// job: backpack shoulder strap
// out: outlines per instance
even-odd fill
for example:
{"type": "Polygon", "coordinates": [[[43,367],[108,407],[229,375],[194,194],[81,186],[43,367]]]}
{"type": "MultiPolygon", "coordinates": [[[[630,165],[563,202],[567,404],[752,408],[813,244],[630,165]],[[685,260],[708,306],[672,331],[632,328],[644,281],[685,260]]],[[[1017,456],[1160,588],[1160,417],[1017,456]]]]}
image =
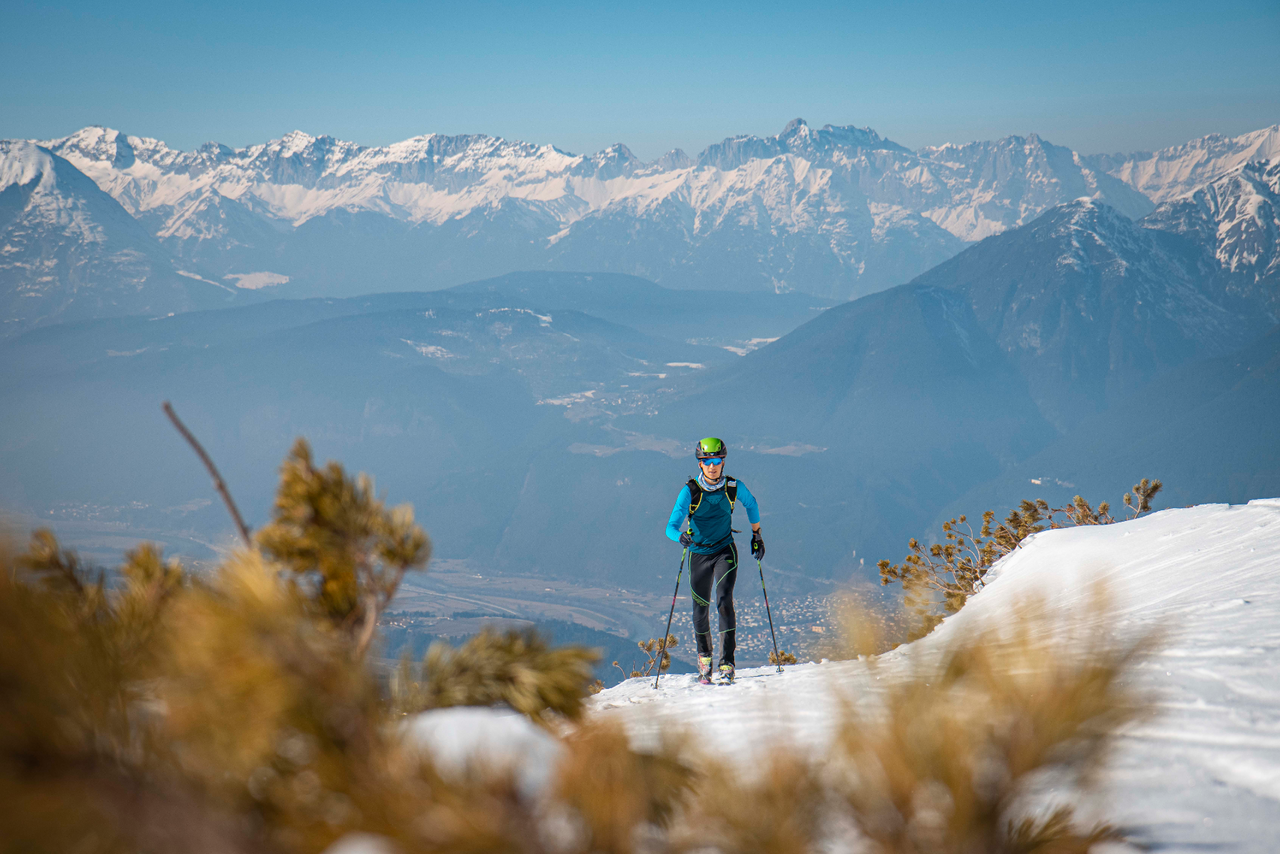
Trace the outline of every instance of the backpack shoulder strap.
{"type": "Polygon", "coordinates": [[[727,476],[725,490],[730,506],[730,513],[732,514],[736,501],[738,486],[737,480],[727,476]]]}
{"type": "Polygon", "coordinates": [[[703,491],[695,478],[690,478],[687,483],[690,493],[690,508],[687,514],[691,517],[695,513],[699,506],[703,495],[703,491]]]}

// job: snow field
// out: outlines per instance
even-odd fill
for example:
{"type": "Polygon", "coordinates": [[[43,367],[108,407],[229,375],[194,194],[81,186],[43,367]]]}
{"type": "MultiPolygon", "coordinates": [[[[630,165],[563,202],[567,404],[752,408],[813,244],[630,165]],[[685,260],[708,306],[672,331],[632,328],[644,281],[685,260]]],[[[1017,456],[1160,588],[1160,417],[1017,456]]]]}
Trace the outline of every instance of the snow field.
{"type": "Polygon", "coordinates": [[[821,753],[830,744],[842,695],[861,705],[873,704],[882,687],[909,672],[912,657],[935,653],[964,634],[1008,625],[1018,609],[1033,601],[1045,610],[1045,631],[1103,629],[1127,639],[1158,631],[1161,645],[1137,670],[1138,689],[1153,697],[1154,714],[1124,730],[1103,781],[1104,817],[1163,851],[1280,851],[1280,529],[1280,498],[1240,506],[1210,505],[1161,512],[1116,525],[1048,531],[1034,536],[991,570],[987,586],[927,638],[880,657],[875,668],[863,661],[797,665],[778,675],[772,667],[742,670],[734,686],[699,686],[689,675],[665,676],[655,692],[652,679],[633,679],[597,695],[592,704],[595,714],[619,716],[640,748],[667,728],[686,730],[707,752],[739,761],[746,769],[779,744],[821,753]],[[1098,609],[1098,590],[1106,591],[1109,607],[1098,609]]]}

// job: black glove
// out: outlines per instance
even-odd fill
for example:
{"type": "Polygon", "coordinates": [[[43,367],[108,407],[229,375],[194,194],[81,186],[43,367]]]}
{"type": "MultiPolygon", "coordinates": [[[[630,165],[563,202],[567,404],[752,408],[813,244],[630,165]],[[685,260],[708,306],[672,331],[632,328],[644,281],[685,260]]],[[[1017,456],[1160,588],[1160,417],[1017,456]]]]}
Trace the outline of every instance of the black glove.
{"type": "Polygon", "coordinates": [[[753,532],[751,543],[751,552],[754,559],[762,560],[765,554],[765,546],[762,538],[759,532],[753,532]]]}
{"type": "Polygon", "coordinates": [[[687,549],[693,543],[693,539],[691,532],[687,531],[682,532],[679,539],[680,544],[687,549]]]}

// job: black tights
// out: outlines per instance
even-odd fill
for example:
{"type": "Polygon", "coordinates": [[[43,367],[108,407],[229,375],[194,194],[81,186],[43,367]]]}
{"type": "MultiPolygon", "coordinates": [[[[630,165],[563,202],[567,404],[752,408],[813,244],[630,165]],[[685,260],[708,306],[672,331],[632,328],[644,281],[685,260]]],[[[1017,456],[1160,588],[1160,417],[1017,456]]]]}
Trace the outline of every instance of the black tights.
{"type": "Polygon", "coordinates": [[[710,605],[714,600],[719,616],[720,633],[722,640],[721,664],[733,665],[736,645],[736,618],[732,596],[738,562],[736,546],[732,542],[717,553],[704,555],[694,553],[690,555],[690,582],[693,595],[693,626],[699,656],[710,657],[713,653],[710,619],[710,605]]]}

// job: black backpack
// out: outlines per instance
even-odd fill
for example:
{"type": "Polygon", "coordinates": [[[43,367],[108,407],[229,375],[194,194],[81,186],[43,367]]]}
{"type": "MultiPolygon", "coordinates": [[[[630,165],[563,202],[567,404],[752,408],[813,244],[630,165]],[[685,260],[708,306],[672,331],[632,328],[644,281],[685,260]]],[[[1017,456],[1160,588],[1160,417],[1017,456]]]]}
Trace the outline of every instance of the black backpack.
{"type": "MultiPolygon", "coordinates": [[[[698,482],[696,478],[690,478],[687,483],[690,493],[690,508],[688,514],[690,519],[699,507],[704,491],[698,482]]],[[[736,478],[726,477],[725,493],[729,500],[730,506],[730,515],[732,515],[736,502],[738,483],[736,478]]]]}

